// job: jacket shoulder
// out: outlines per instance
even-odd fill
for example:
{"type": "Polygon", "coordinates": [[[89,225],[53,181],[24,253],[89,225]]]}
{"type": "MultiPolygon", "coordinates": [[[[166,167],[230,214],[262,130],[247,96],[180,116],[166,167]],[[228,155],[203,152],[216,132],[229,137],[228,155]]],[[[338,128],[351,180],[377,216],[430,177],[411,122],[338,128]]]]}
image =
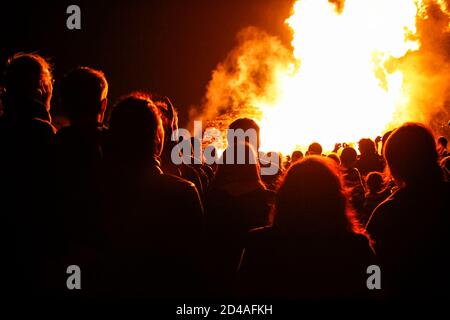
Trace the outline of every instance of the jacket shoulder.
{"type": "Polygon", "coordinates": [[[194,188],[195,190],[195,184],[185,179],[169,174],[164,174],[164,173],[160,175],[160,178],[161,182],[171,187],[176,187],[188,189],[194,188]]]}
{"type": "Polygon", "coordinates": [[[40,118],[33,118],[31,122],[31,129],[45,134],[52,135],[52,136],[55,135],[57,130],[56,129],[48,120],[38,119],[40,118]]]}

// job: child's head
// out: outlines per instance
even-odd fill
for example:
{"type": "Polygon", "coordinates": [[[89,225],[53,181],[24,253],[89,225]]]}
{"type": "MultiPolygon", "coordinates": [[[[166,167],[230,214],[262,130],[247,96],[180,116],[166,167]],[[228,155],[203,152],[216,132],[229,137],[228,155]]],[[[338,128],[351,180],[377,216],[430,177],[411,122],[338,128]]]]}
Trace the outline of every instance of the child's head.
{"type": "Polygon", "coordinates": [[[366,183],[370,193],[376,193],[381,191],[383,187],[384,182],[383,181],[383,177],[380,173],[376,172],[372,172],[368,174],[366,178],[366,183]]]}

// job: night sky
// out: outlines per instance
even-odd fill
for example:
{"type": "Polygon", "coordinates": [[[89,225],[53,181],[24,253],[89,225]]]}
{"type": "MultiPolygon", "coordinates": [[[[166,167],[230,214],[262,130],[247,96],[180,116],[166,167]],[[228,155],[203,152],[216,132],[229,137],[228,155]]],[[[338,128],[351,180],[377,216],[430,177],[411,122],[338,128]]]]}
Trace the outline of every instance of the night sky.
{"type": "Polygon", "coordinates": [[[0,60],[2,72],[7,57],[16,51],[37,52],[50,59],[54,66],[54,72],[56,80],[73,68],[80,65],[90,66],[104,71],[110,84],[110,105],[122,95],[134,90],[145,90],[169,96],[180,111],[181,124],[185,124],[188,119],[188,109],[193,105],[200,105],[208,82],[216,65],[224,59],[235,43],[235,36],[244,27],[255,26],[280,37],[285,44],[289,44],[291,34],[283,22],[290,14],[293,0],[199,0],[135,1],[16,1],[12,4],[0,3],[0,60]],[[81,7],[81,30],[67,30],[66,25],[66,8],[73,3],[81,7]]]}

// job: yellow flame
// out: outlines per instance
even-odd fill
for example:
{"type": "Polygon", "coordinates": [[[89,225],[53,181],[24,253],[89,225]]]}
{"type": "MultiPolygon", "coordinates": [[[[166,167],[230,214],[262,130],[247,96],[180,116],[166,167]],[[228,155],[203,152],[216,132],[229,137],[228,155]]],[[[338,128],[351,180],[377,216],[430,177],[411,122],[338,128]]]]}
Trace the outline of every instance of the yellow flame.
{"type": "Polygon", "coordinates": [[[388,61],[393,58],[400,58],[408,52],[419,49],[420,44],[414,36],[416,32],[416,17],[422,5],[420,0],[346,0],[342,13],[338,13],[335,6],[326,0],[299,0],[294,4],[293,15],[285,22],[292,28],[293,36],[292,44],[295,60],[290,66],[276,71],[276,101],[268,103],[260,98],[251,102],[263,114],[260,120],[262,149],[289,152],[301,146],[303,147],[314,141],[320,142],[326,150],[331,150],[335,142],[354,142],[363,137],[373,138],[396,125],[404,121],[401,110],[408,104],[408,96],[403,87],[403,72],[388,70],[388,61]]]}

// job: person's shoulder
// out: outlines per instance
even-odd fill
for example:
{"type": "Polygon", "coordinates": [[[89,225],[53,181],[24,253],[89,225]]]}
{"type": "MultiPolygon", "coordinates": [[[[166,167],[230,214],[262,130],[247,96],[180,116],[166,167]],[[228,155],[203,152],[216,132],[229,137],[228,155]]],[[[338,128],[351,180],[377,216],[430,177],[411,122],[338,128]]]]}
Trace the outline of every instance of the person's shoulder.
{"type": "Polygon", "coordinates": [[[245,235],[244,240],[245,245],[246,249],[253,251],[263,249],[263,248],[267,249],[275,242],[272,240],[273,236],[273,228],[270,226],[261,227],[255,228],[251,230],[245,235]]]}
{"type": "Polygon", "coordinates": [[[182,214],[187,208],[189,212],[189,216],[197,218],[203,215],[203,207],[198,190],[195,185],[191,182],[173,175],[161,173],[158,177],[155,185],[153,181],[153,188],[156,188],[157,192],[159,198],[169,202],[166,204],[171,208],[177,208],[175,210],[182,214]]]}
{"type": "Polygon", "coordinates": [[[31,129],[36,132],[36,131],[40,133],[51,135],[55,135],[57,131],[55,127],[52,125],[50,121],[38,118],[34,118],[31,120],[30,127],[31,129]]]}
{"type": "Polygon", "coordinates": [[[370,239],[363,233],[356,232],[352,232],[352,236],[351,238],[353,242],[355,247],[360,249],[363,250],[370,249],[370,239]]]}
{"type": "Polygon", "coordinates": [[[380,223],[382,224],[384,223],[379,221],[385,221],[386,219],[395,218],[396,215],[391,213],[397,211],[396,206],[397,208],[397,199],[399,191],[398,190],[392,194],[386,199],[377,206],[373,211],[366,225],[366,228],[370,235],[377,233],[380,223]]]}
{"type": "Polygon", "coordinates": [[[273,237],[274,232],[272,227],[270,226],[263,226],[265,227],[261,227],[255,228],[253,229],[248,232],[248,238],[250,243],[254,242],[267,241],[273,237]]]}
{"type": "Polygon", "coordinates": [[[190,189],[196,189],[195,184],[187,180],[180,177],[178,177],[174,175],[162,173],[158,177],[158,178],[163,185],[173,188],[189,190],[190,189]]]}
{"type": "Polygon", "coordinates": [[[265,188],[267,189],[263,189],[263,193],[268,197],[274,197],[276,194],[277,193],[273,190],[269,189],[265,188]]]}
{"type": "Polygon", "coordinates": [[[360,177],[361,175],[359,169],[356,167],[353,168],[353,173],[355,176],[360,177]]]}
{"type": "Polygon", "coordinates": [[[269,204],[273,204],[275,200],[276,196],[276,192],[272,190],[268,189],[265,189],[263,192],[263,198],[265,202],[269,204]]]}
{"type": "Polygon", "coordinates": [[[374,213],[376,213],[378,214],[383,212],[392,210],[395,206],[397,201],[401,196],[402,193],[401,190],[397,190],[389,196],[383,201],[374,209],[374,213]]]}
{"type": "Polygon", "coordinates": [[[258,195],[258,197],[265,199],[270,199],[274,197],[275,197],[276,193],[272,190],[262,185],[260,186],[259,186],[250,192],[257,195],[258,195]]]}

